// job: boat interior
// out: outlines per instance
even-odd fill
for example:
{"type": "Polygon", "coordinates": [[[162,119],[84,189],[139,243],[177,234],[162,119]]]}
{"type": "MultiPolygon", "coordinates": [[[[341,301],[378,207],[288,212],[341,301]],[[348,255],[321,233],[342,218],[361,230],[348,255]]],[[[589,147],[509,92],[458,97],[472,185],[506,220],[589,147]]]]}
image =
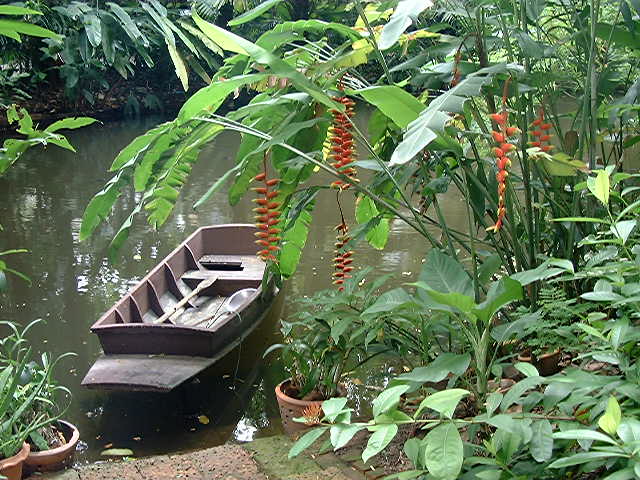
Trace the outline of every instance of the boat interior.
{"type": "Polygon", "coordinates": [[[133,323],[157,325],[175,325],[183,327],[212,328],[217,321],[231,315],[245,304],[248,299],[254,297],[261,283],[265,267],[264,263],[253,254],[229,254],[219,255],[209,254],[197,255],[203,248],[191,248],[190,244],[196,239],[184,244],[175,251],[98,321],[94,327],[133,323]]]}

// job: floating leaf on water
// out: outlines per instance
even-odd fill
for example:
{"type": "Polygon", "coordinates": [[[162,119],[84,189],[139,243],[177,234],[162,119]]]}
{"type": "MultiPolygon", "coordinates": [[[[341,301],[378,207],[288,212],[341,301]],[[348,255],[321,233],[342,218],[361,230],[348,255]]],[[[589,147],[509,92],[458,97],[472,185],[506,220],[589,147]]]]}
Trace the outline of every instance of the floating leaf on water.
{"type": "Polygon", "coordinates": [[[135,454],[132,450],[124,448],[110,448],[101,452],[101,456],[108,456],[119,457],[132,456],[135,454]]]}
{"type": "Polygon", "coordinates": [[[204,415],[200,415],[199,417],[198,415],[198,420],[201,424],[206,425],[210,423],[210,421],[208,417],[204,415]]]}

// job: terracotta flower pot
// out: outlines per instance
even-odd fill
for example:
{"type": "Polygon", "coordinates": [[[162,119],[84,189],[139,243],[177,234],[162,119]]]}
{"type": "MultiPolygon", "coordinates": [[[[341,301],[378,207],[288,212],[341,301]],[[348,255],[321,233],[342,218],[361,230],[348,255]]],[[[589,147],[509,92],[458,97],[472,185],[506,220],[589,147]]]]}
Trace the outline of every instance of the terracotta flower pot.
{"type": "Polygon", "coordinates": [[[23,468],[23,464],[29,453],[30,449],[30,445],[26,441],[23,445],[21,450],[13,456],[6,459],[0,460],[0,474],[10,480],[19,480],[22,478],[23,468]]]}
{"type": "Polygon", "coordinates": [[[278,404],[284,431],[291,436],[296,436],[312,427],[311,426],[293,421],[294,418],[306,416],[322,416],[321,409],[322,401],[309,401],[296,399],[285,394],[284,391],[291,381],[289,379],[282,382],[275,387],[275,392],[278,404]]]}
{"type": "Polygon", "coordinates": [[[34,452],[30,452],[24,463],[24,469],[26,473],[58,471],[68,467],[72,464],[77,444],[79,440],[79,431],[75,426],[68,422],[60,420],[57,425],[65,439],[66,443],[59,447],[44,451],[34,452]]]}
{"type": "Polygon", "coordinates": [[[518,355],[518,359],[519,361],[533,364],[538,370],[541,376],[551,376],[560,371],[560,367],[559,363],[561,358],[562,353],[560,349],[538,356],[532,355],[530,351],[525,351],[518,355]]]}

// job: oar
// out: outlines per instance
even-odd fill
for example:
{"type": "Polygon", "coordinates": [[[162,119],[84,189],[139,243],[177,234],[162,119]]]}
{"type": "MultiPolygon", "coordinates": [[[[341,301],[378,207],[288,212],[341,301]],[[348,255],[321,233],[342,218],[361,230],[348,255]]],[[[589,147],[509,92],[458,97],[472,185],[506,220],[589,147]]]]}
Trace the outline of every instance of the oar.
{"type": "Polygon", "coordinates": [[[195,289],[189,294],[183,298],[177,303],[168,311],[166,312],[160,317],[152,322],[154,324],[160,324],[162,323],[175,314],[190,300],[198,295],[202,291],[210,286],[218,280],[218,276],[212,276],[212,277],[199,283],[195,289]]]}

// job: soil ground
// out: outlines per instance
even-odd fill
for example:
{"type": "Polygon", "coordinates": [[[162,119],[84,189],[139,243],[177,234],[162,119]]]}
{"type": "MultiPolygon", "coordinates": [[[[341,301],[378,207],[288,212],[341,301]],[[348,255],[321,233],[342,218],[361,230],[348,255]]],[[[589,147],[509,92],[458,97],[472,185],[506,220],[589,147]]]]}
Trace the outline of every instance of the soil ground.
{"type": "MultiPolygon", "coordinates": [[[[314,453],[303,454],[294,459],[288,459],[288,452],[293,442],[285,435],[257,439],[249,443],[238,445],[229,444],[195,452],[138,459],[99,462],[91,465],[77,466],[64,472],[32,476],[27,480],[171,480],[178,479],[201,480],[376,480],[390,473],[408,468],[403,462],[390,462],[388,458],[376,458],[364,465],[360,458],[366,437],[357,438],[347,447],[336,453],[314,453]]],[[[398,460],[402,456],[401,449],[391,449],[397,453],[398,460]]]]}

